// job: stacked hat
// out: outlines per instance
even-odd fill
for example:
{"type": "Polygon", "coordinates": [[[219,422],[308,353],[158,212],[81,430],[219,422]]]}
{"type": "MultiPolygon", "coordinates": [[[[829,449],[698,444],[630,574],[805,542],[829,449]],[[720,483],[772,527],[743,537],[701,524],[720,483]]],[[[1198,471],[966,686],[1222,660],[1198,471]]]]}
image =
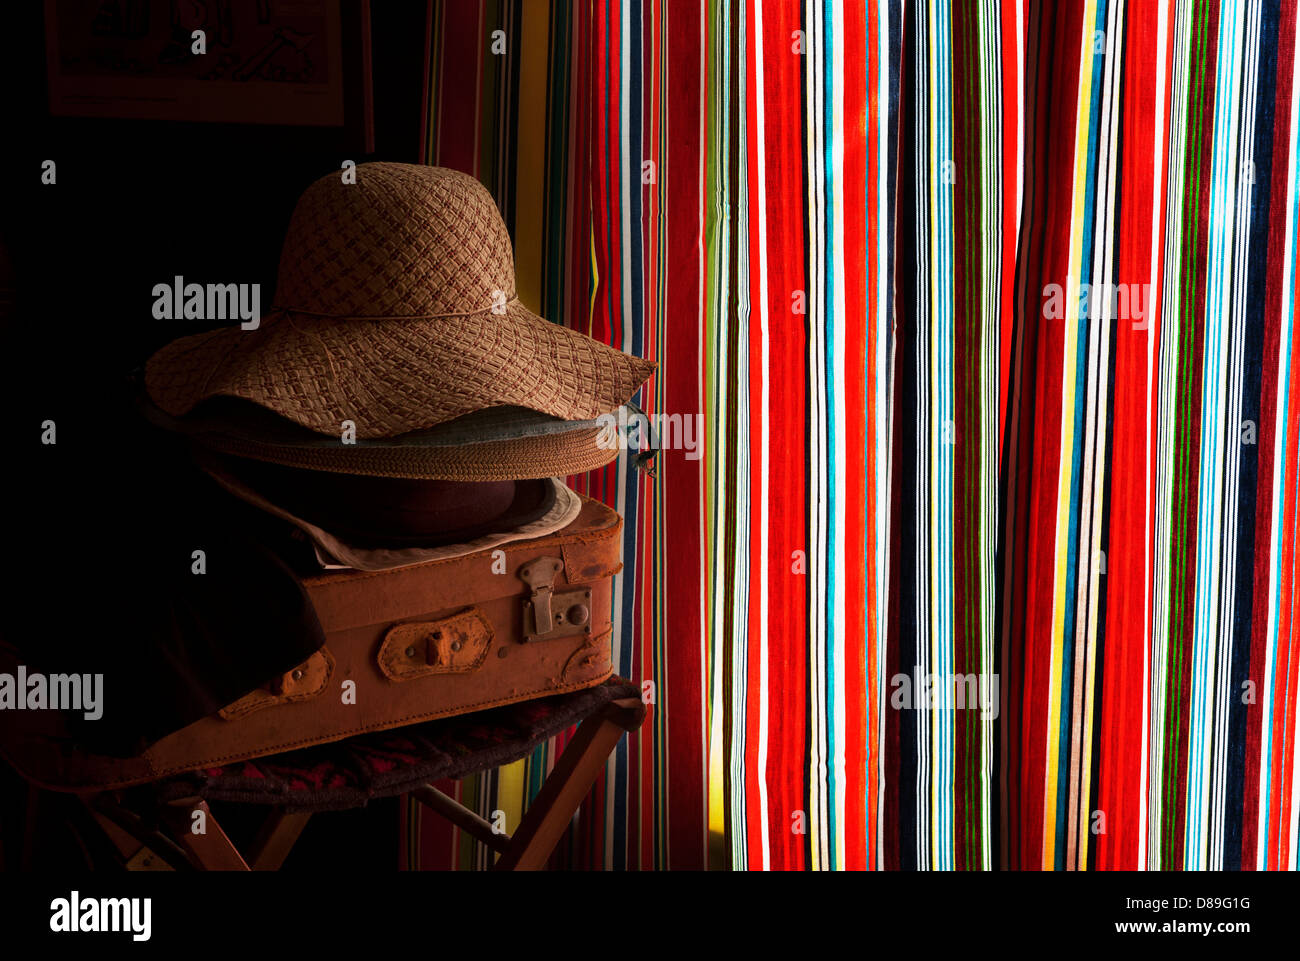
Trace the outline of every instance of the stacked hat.
{"type": "Polygon", "coordinates": [[[628,404],[655,365],[543,319],[518,302],[510,239],[492,196],[474,177],[444,168],[372,162],[355,168],[355,178],[332,174],[311,185],[297,202],[282,250],[274,305],[253,329],[229,327],[178,339],[156,353],[145,366],[143,408],[158,425],[192,436],[202,464],[233,492],[298,524],[311,535],[323,559],[370,569],[463,552],[517,536],[537,536],[572,520],[578,501],[555,478],[600,467],[618,456],[618,448],[598,419],[628,404]]]}

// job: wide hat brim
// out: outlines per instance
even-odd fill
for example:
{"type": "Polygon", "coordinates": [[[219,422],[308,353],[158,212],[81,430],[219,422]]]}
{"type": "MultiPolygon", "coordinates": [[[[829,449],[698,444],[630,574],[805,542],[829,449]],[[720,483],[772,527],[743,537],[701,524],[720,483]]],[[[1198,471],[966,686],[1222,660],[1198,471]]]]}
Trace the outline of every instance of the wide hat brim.
{"type": "Polygon", "coordinates": [[[278,445],[210,433],[193,434],[195,442],[217,452],[295,468],[375,477],[478,482],[536,479],[584,473],[607,465],[619,455],[619,448],[608,446],[605,429],[585,427],[578,430],[541,436],[444,447],[358,447],[349,445],[325,448],[278,445]]]}
{"type": "Polygon", "coordinates": [[[180,338],[155,353],[145,367],[145,387],[156,405],[171,416],[183,416],[208,397],[242,397],[318,433],[340,435],[351,421],[357,437],[386,437],[426,429],[474,411],[499,405],[525,407],[566,420],[590,420],[626,404],[654,371],[656,364],[615,349],[571,329],[550,323],[512,300],[499,315],[488,311],[468,315],[424,318],[339,318],[274,311],[253,330],[230,327],[180,338]]]}
{"type": "Polygon", "coordinates": [[[584,473],[608,465],[622,450],[621,436],[600,420],[562,421],[521,408],[495,407],[476,412],[426,430],[384,438],[358,439],[354,444],[310,431],[273,413],[240,400],[211,399],[183,418],[169,415],[143,394],[136,396],[137,408],[146,420],[162,430],[187,436],[199,448],[292,468],[375,477],[451,481],[517,481],[584,473]]]}

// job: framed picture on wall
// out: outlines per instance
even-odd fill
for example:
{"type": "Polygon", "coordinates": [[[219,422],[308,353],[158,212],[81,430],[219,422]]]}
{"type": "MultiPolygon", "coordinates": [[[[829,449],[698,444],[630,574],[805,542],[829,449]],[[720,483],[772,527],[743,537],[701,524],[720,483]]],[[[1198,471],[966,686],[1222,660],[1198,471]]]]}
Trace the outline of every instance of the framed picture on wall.
{"type": "Polygon", "coordinates": [[[45,22],[50,111],[54,115],[236,123],[342,126],[358,122],[370,127],[369,3],[334,0],[45,0],[45,22]]]}

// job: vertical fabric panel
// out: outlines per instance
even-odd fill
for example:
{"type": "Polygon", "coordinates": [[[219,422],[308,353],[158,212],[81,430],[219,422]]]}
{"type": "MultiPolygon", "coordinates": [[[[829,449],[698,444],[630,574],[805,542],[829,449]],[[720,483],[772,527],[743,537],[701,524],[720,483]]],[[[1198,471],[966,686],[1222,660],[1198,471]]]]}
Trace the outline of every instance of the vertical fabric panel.
{"type": "MultiPolygon", "coordinates": [[[[556,855],[554,864],[609,869],[1295,869],[1299,656],[1295,606],[1300,375],[1294,362],[1297,192],[1296,0],[938,0],[922,3],[833,0],[469,0],[434,3],[422,161],[470,170],[495,192],[515,241],[521,296],[549,318],[660,363],[638,402],[659,428],[662,450],[646,472],[631,453],[571,484],[624,514],[624,565],[615,600],[615,665],[646,691],[648,722],[620,746],[556,855]]],[[[514,768],[449,787],[481,811],[523,811],[568,739],[560,737],[514,768]]],[[[408,811],[406,863],[487,865],[463,836],[408,811]]]]}

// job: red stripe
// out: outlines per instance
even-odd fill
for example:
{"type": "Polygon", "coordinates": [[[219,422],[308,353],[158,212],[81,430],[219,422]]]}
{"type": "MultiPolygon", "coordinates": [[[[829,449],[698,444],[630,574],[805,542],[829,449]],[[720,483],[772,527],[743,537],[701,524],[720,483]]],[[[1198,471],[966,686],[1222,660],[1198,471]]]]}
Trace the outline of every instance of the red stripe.
{"type": "Polygon", "coordinates": [[[476,175],[474,157],[479,125],[477,94],[481,93],[481,57],[485,47],[485,38],[479,34],[480,2],[442,3],[442,56],[438,89],[438,128],[436,146],[436,164],[476,175]],[[466,84],[464,77],[478,77],[478,84],[466,84]]]}
{"type": "MultiPolygon", "coordinates": [[[[1096,867],[1132,870],[1139,868],[1143,741],[1144,654],[1146,649],[1146,559],[1145,552],[1147,493],[1147,350],[1152,341],[1152,300],[1160,288],[1156,286],[1140,295],[1146,311],[1144,323],[1130,313],[1115,324],[1113,405],[1110,410],[1112,453],[1108,499],[1110,515],[1104,579],[1106,594],[1104,658],[1098,737],[1097,809],[1106,814],[1105,832],[1096,835],[1096,867]]],[[[1167,129],[1163,107],[1155,102],[1159,39],[1157,11],[1134,8],[1129,15],[1125,37],[1124,61],[1132,82],[1125,82],[1122,121],[1123,143],[1116,280],[1122,289],[1145,291],[1150,279],[1153,205],[1156,197],[1152,177],[1156,132],[1167,129]]]]}
{"type": "MultiPolygon", "coordinates": [[[[885,347],[877,343],[876,330],[880,321],[876,297],[867,295],[864,421],[866,469],[864,478],[865,552],[865,687],[866,715],[864,728],[866,780],[865,819],[865,867],[876,867],[879,841],[877,834],[879,800],[879,720],[882,707],[876,682],[879,669],[876,642],[878,628],[877,613],[881,599],[876,595],[877,571],[875,547],[881,534],[876,527],[876,482],[885,466],[877,461],[875,440],[886,427],[876,420],[877,405],[882,399],[876,392],[877,353],[885,347]]],[[[867,187],[865,256],[868,291],[877,291],[882,280],[876,253],[882,229],[886,231],[886,243],[890,238],[886,225],[876,220],[880,197],[878,146],[877,141],[881,111],[889,108],[880,102],[877,78],[880,68],[878,47],[880,40],[879,24],[880,3],[870,0],[867,15],[867,48],[866,183],[867,187]]]]}
{"type": "MultiPolygon", "coordinates": [[[[704,867],[706,814],[701,643],[703,629],[700,591],[702,502],[701,463],[686,460],[684,451],[676,450],[661,454],[660,494],[668,527],[666,538],[672,555],[663,566],[662,594],[666,620],[662,627],[667,634],[666,675],[660,692],[672,691],[661,703],[669,719],[667,790],[673,801],[669,811],[669,867],[690,869],[704,867]]],[[[672,40],[666,51],[667,161],[660,175],[673,186],[664,195],[666,253],[664,269],[673,280],[665,287],[666,341],[662,346],[658,383],[667,411],[685,414],[705,410],[699,382],[702,361],[700,348],[703,246],[702,119],[708,108],[701,89],[701,9],[693,5],[673,5],[664,10],[672,40]]]]}
{"type": "Polygon", "coordinates": [[[802,204],[793,199],[805,197],[802,132],[797,123],[774,121],[803,115],[802,58],[791,55],[791,36],[802,27],[799,6],[776,0],[763,0],[764,90],[766,116],[766,195],[757,199],[767,208],[768,315],[770,319],[769,427],[772,437],[769,488],[770,567],[767,587],[769,602],[769,684],[765,706],[770,742],[766,779],[769,801],[769,839],[772,868],[795,870],[805,867],[807,836],[793,833],[794,813],[807,811],[805,740],[807,736],[807,575],[792,572],[796,550],[807,556],[807,484],[805,462],[807,393],[805,316],[792,313],[792,294],[809,290],[804,268],[806,230],[802,204]]]}
{"type": "Polygon", "coordinates": [[[861,454],[870,448],[866,426],[866,332],[868,301],[865,266],[871,252],[865,245],[865,212],[869,210],[866,194],[867,138],[854,133],[866,129],[867,118],[865,69],[867,64],[865,5],[854,4],[845,6],[843,25],[844,104],[843,189],[845,272],[845,341],[844,368],[846,455],[845,528],[835,534],[844,546],[845,569],[835,575],[845,579],[845,608],[842,614],[845,631],[845,717],[846,809],[844,813],[845,869],[862,870],[867,866],[866,812],[867,780],[867,739],[866,610],[867,560],[865,548],[867,497],[866,466],[861,454]]]}
{"type": "MultiPolygon", "coordinates": [[[[1274,454],[1279,391],[1276,359],[1279,355],[1284,272],[1293,266],[1284,259],[1286,216],[1271,216],[1268,237],[1261,386],[1255,537],[1250,674],[1260,699],[1271,695],[1264,687],[1270,579],[1275,560],[1272,555],[1272,495],[1276,468],[1274,454]]],[[[1289,168],[1290,138],[1283,133],[1291,127],[1291,99],[1296,3],[1283,3],[1279,19],[1278,68],[1273,118],[1275,132],[1271,170],[1270,198],[1285,198],[1289,168]]],[[[1262,709],[1247,712],[1243,800],[1242,869],[1255,870],[1259,845],[1260,766],[1262,746],[1262,709]]]]}
{"type": "MultiPolygon", "coordinates": [[[[1296,543],[1297,517],[1297,465],[1300,461],[1298,430],[1300,424],[1300,370],[1293,355],[1291,360],[1288,408],[1289,416],[1283,464],[1278,467],[1285,470],[1281,518],[1278,594],[1278,669],[1274,681],[1274,735],[1272,761],[1272,807],[1270,811],[1268,867],[1277,871],[1289,867],[1289,852],[1294,843],[1291,837],[1291,807],[1295,776],[1295,756],[1294,717],[1297,690],[1300,685],[1300,638],[1295,637],[1294,596],[1297,558],[1296,543]]],[[[1292,299],[1291,330],[1296,330],[1296,302],[1292,299]]],[[[1299,211],[1292,230],[1300,229],[1299,211]]]]}
{"type": "MultiPolygon", "coordinates": [[[[648,513],[656,507],[651,483],[644,479],[640,485],[642,510],[641,561],[643,577],[639,620],[644,654],[641,678],[651,678],[653,668],[655,575],[655,524],[658,516],[648,513]]],[[[652,308],[656,301],[659,278],[660,196],[662,177],[644,190],[643,241],[645,332],[645,357],[660,357],[657,325],[648,320],[656,315],[652,308]]],[[[661,153],[660,107],[662,63],[658,26],[663,16],[659,0],[648,0],[645,58],[648,81],[645,85],[644,155],[657,161],[661,153]]],[[[644,742],[643,781],[643,807],[640,846],[642,867],[652,869],[655,865],[655,821],[658,802],[655,790],[654,768],[655,756],[650,742],[644,742]]],[[[658,378],[652,378],[644,390],[647,409],[654,410],[660,407],[658,378]]],[[[643,725],[642,731],[652,731],[652,727],[643,725]]],[[[647,717],[647,725],[652,723],[653,715],[647,717]]],[[[657,700],[651,711],[658,712],[657,700]]]]}

